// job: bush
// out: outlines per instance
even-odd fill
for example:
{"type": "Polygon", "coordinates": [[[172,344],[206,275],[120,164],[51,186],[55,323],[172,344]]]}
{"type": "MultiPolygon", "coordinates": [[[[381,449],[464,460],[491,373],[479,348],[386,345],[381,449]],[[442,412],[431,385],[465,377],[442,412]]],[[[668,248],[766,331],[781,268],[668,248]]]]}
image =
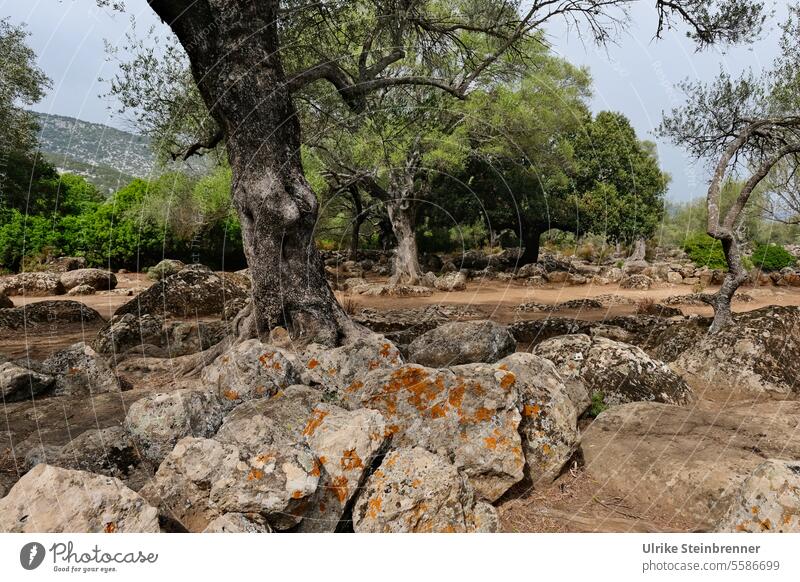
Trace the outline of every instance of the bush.
{"type": "Polygon", "coordinates": [[[727,270],[728,267],[724,255],[721,242],[704,233],[699,233],[685,238],[683,245],[684,250],[697,267],[707,267],[713,269],[727,270]]]}
{"type": "Polygon", "coordinates": [[[758,245],[751,258],[754,266],[758,267],[764,271],[778,271],[783,268],[795,265],[796,261],[795,257],[780,245],[774,244],[758,245]]]}

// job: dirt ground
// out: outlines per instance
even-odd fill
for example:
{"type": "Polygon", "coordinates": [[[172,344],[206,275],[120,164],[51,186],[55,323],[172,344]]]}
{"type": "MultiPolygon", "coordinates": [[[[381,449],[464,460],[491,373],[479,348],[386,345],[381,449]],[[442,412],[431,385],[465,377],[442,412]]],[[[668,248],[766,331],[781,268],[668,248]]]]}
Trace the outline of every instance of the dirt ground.
{"type": "MultiPolygon", "coordinates": [[[[695,531],[697,526],[650,508],[646,511],[628,506],[621,497],[596,483],[583,470],[578,457],[554,484],[540,490],[521,483],[506,494],[498,507],[504,532],[585,532],[589,531],[638,532],[695,531]]],[[[648,291],[621,289],[616,285],[528,287],[516,282],[471,281],[466,291],[436,292],[432,296],[403,298],[347,295],[355,309],[368,308],[383,310],[440,304],[469,306],[496,321],[507,323],[524,319],[540,319],[548,316],[548,312],[516,312],[516,306],[528,302],[550,305],[577,299],[616,295],[630,299],[631,303],[590,310],[559,310],[557,315],[587,320],[600,320],[608,317],[636,313],[635,301],[650,297],[657,302],[669,296],[693,293],[690,286],[663,284],[648,291]]],[[[119,370],[134,386],[132,391],[115,394],[104,394],[91,399],[72,402],[59,398],[5,405],[0,426],[0,460],[0,477],[6,476],[7,487],[15,480],[16,461],[3,454],[12,438],[18,444],[20,437],[35,440],[37,445],[61,445],[84,430],[120,424],[128,405],[149,391],[170,389],[175,380],[167,368],[159,372],[144,370],[141,375],[123,366],[119,370]]],[[[80,341],[91,341],[103,322],[89,324],[47,325],[0,333],[0,354],[13,358],[28,357],[39,361],[54,351],[80,341]]],[[[11,297],[16,306],[48,299],[81,301],[99,312],[104,319],[110,318],[116,309],[152,283],[146,276],[138,274],[119,274],[117,290],[81,297],[11,297]]],[[[743,289],[754,300],[734,304],[734,311],[747,311],[770,305],[800,305],[800,288],[761,287],[743,289]]],[[[685,314],[711,315],[710,306],[679,306],[685,314]]],[[[0,478],[0,496],[5,485],[0,478]]]]}

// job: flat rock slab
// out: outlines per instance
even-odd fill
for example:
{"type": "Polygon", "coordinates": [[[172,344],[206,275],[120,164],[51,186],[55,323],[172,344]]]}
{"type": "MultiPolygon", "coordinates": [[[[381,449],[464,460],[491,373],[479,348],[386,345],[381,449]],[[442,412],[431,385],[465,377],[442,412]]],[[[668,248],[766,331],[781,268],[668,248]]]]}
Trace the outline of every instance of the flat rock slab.
{"type": "Polygon", "coordinates": [[[796,437],[800,428],[800,401],[762,401],[742,403],[722,409],[706,402],[690,408],[651,402],[639,402],[613,407],[601,414],[582,435],[582,448],[588,473],[600,484],[599,495],[606,489],[624,497],[625,502],[642,514],[655,507],[690,521],[700,528],[710,528],[730,506],[743,481],[767,458],[800,459],[800,441],[796,437]]]}

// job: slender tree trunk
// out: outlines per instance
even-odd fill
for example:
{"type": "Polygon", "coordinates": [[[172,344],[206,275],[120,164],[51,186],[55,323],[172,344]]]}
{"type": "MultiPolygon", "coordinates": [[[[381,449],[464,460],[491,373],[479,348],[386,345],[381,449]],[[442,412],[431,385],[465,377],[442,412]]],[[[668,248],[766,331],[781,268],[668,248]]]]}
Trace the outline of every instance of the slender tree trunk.
{"type": "Polygon", "coordinates": [[[350,193],[354,206],[354,216],[351,231],[351,237],[349,255],[350,260],[357,260],[360,238],[360,230],[366,217],[364,211],[360,193],[357,186],[350,187],[350,193]]]}
{"type": "Polygon", "coordinates": [[[387,208],[393,231],[397,240],[391,284],[402,284],[415,285],[419,283],[422,273],[418,258],[418,252],[415,234],[415,207],[408,198],[402,197],[400,199],[391,201],[387,204],[387,208]]]}
{"type": "Polygon", "coordinates": [[[174,30],[187,52],[198,88],[208,108],[223,129],[232,173],[232,196],[241,222],[244,248],[252,280],[252,316],[243,329],[243,334],[264,335],[275,326],[284,326],[301,342],[313,341],[333,345],[355,328],[337,302],[325,278],[323,263],[314,243],[313,233],[318,211],[317,199],[304,176],[300,155],[300,127],[283,70],[277,25],[279,2],[266,0],[252,3],[200,3],[190,11],[173,14],[172,5],[165,2],[150,3],[174,30]]]}
{"type": "Polygon", "coordinates": [[[721,239],[724,254],[729,267],[726,276],[720,289],[712,298],[710,303],[714,310],[714,318],[708,333],[717,333],[732,321],[731,301],[736,291],[747,279],[747,273],[742,263],[739,248],[735,236],[731,235],[721,239]]]}
{"type": "Polygon", "coordinates": [[[519,261],[519,265],[524,265],[538,262],[540,250],[540,241],[543,231],[537,227],[527,227],[522,231],[524,249],[519,261]]]}

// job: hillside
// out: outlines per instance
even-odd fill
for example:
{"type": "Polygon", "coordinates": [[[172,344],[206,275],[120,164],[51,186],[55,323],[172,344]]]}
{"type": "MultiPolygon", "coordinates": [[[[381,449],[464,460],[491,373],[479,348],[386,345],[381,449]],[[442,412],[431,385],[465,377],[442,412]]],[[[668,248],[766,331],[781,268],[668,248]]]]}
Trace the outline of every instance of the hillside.
{"type": "Polygon", "coordinates": [[[36,113],[41,128],[40,133],[41,148],[46,158],[61,171],[74,173],[85,177],[104,192],[109,193],[136,177],[145,177],[149,175],[154,166],[155,161],[148,138],[100,124],[92,123],[69,117],[40,113],[36,113]]]}

